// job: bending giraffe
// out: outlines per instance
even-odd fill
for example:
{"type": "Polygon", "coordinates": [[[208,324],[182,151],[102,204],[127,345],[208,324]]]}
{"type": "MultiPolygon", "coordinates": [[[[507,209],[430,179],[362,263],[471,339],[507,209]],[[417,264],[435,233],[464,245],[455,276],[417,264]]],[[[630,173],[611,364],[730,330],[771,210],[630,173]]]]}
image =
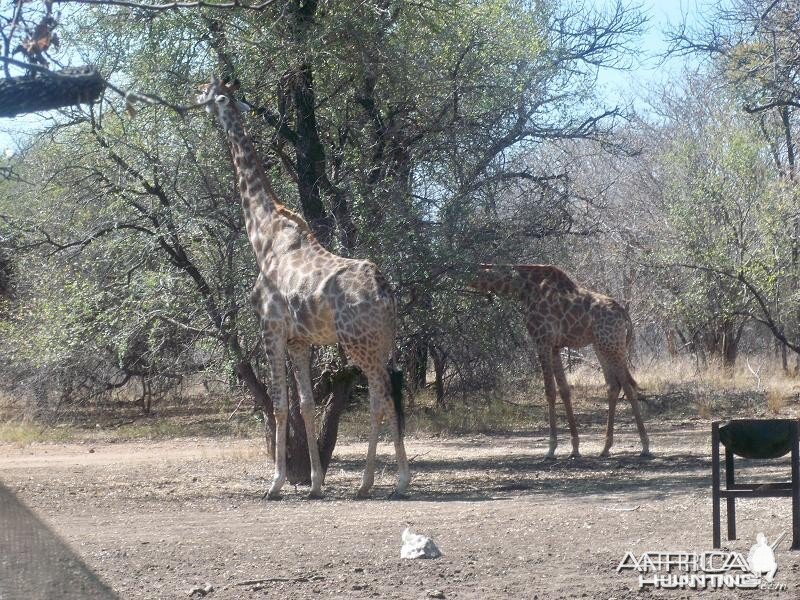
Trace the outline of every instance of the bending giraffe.
{"type": "Polygon", "coordinates": [[[390,379],[387,364],[394,343],[395,325],[395,302],[388,283],[372,262],[341,257],[328,252],[315,238],[305,220],[280,204],[251,141],[244,129],[240,110],[231,93],[235,90],[214,77],[210,84],[203,85],[198,99],[218,121],[230,143],[244,214],[247,234],[256,256],[260,272],[251,298],[260,320],[264,345],[271,369],[271,387],[276,423],[275,473],[266,497],[277,498],[286,479],[286,450],[288,407],[286,355],[290,357],[298,384],[301,411],[307,435],[311,467],[311,497],[320,497],[324,476],[318,451],[310,368],[310,345],[341,344],[351,361],[362,370],[368,379],[371,410],[371,424],[366,464],[358,497],[368,497],[374,481],[375,458],[378,435],[384,416],[388,416],[398,465],[396,493],[404,494],[410,477],[399,418],[402,407],[398,399],[396,408],[390,400],[390,379]]]}
{"type": "Polygon", "coordinates": [[[557,432],[555,412],[556,385],[564,404],[572,441],[572,459],[579,456],[579,440],[570,392],[561,360],[560,349],[566,347],[579,348],[592,345],[600,362],[608,388],[608,419],[605,444],[600,456],[608,456],[613,442],[614,413],[621,388],[630,402],[642,445],[642,456],[649,456],[649,441],[640,413],[636,383],[628,368],[627,352],[633,338],[633,327],[627,311],[616,301],[606,296],[577,286],[562,270],[550,265],[482,265],[469,287],[479,291],[512,297],[522,302],[526,318],[526,327],[536,347],[544,381],[545,393],[548,404],[550,435],[548,457],[553,459],[557,445],[557,432]]]}

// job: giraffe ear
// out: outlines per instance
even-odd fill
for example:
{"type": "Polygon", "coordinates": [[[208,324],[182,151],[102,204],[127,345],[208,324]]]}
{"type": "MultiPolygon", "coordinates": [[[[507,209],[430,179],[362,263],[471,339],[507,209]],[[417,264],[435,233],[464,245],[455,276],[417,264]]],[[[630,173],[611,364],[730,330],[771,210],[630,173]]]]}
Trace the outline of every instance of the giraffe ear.
{"type": "Polygon", "coordinates": [[[227,105],[229,101],[228,97],[224,95],[217,95],[215,98],[215,102],[223,106],[227,105]]]}

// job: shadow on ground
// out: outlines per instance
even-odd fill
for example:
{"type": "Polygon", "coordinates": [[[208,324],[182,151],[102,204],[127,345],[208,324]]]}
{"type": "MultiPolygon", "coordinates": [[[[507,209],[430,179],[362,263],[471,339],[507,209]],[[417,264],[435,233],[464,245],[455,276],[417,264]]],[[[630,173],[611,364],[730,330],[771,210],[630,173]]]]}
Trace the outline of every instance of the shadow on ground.
{"type": "Polygon", "coordinates": [[[118,598],[85,564],[67,545],[25,506],[17,499],[14,493],[0,482],[0,598],[33,600],[57,598],[67,600],[108,600],[118,598]]]}

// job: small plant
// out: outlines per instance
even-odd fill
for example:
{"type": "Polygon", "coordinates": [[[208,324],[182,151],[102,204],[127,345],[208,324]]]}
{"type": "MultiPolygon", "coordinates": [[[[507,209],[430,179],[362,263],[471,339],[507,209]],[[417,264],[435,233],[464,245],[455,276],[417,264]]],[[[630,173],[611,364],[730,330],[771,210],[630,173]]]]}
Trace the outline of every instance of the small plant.
{"type": "Polygon", "coordinates": [[[766,392],[766,402],[768,411],[773,414],[778,414],[782,412],[786,406],[786,398],[780,390],[772,388],[766,392]]]}
{"type": "Polygon", "coordinates": [[[696,403],[698,416],[703,419],[710,419],[713,413],[714,404],[713,399],[709,394],[698,393],[696,403]]]}

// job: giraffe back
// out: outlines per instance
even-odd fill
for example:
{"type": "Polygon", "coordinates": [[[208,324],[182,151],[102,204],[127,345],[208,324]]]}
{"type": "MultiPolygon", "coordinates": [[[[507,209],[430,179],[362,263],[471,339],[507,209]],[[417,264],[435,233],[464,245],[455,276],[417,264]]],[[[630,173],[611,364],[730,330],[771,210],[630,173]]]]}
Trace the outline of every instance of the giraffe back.
{"type": "Polygon", "coordinates": [[[529,265],[515,265],[514,269],[520,273],[522,277],[528,281],[551,288],[555,291],[561,293],[573,293],[577,292],[579,288],[575,283],[564,271],[557,267],[552,265],[533,264],[529,265]]]}

